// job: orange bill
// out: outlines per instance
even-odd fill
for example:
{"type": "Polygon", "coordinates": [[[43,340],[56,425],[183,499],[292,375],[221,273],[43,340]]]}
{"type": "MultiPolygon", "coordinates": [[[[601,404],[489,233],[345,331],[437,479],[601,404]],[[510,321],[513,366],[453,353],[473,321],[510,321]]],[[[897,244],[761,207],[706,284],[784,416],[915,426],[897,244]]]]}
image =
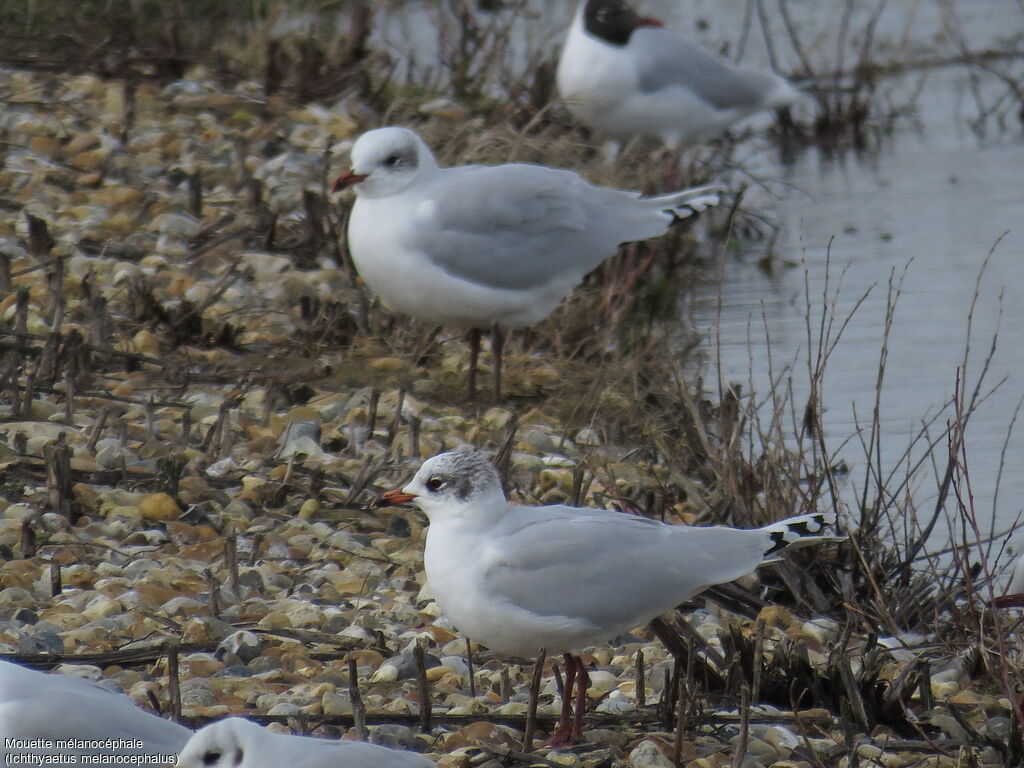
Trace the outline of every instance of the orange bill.
{"type": "Polygon", "coordinates": [[[379,503],[382,506],[386,506],[391,505],[395,506],[408,503],[414,500],[417,497],[413,494],[404,493],[399,488],[385,492],[381,497],[379,503]]]}
{"type": "Polygon", "coordinates": [[[337,192],[352,185],[359,183],[367,178],[367,174],[358,174],[351,170],[337,177],[332,187],[332,191],[337,192]]]}

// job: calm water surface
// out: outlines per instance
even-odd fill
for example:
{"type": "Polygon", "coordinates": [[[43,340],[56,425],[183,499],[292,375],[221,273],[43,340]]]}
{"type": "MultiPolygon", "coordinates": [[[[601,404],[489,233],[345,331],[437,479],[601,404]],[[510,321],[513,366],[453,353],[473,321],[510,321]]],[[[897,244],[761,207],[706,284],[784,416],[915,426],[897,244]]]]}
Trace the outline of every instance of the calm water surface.
{"type": "MultiPolygon", "coordinates": [[[[1024,392],[1024,131],[1012,110],[1002,124],[990,119],[977,131],[980,112],[997,104],[1005,89],[996,78],[973,75],[967,66],[950,66],[885,81],[883,91],[894,104],[914,103],[914,118],[897,121],[893,134],[876,140],[868,151],[836,154],[813,149],[802,151],[787,165],[765,152],[753,159],[760,175],[773,181],[775,215],[781,228],[774,254],[800,265],[766,274],[749,259],[726,258],[721,284],[706,290],[696,312],[712,344],[721,344],[721,372],[726,379],[751,382],[762,394],[769,389],[767,334],[776,375],[789,363],[796,402],[803,403],[808,395],[806,311],[808,295],[815,319],[823,312],[826,279],[837,318],[846,318],[865,293],[828,365],[824,386],[824,424],[829,444],[835,447],[870,424],[884,330],[890,275],[895,274],[903,287],[896,303],[881,401],[883,466],[894,466],[927,419],[939,415],[930,433],[939,435],[952,411],[948,404],[969,341],[970,353],[964,374],[969,392],[982,375],[983,362],[998,331],[997,345],[981,389],[987,391],[1003,382],[971,418],[967,433],[968,458],[978,516],[1008,528],[1024,507],[1024,427],[1009,429],[1024,392]],[[968,340],[968,317],[977,282],[978,299],[968,340]],[[982,264],[991,250],[993,255],[983,273],[982,264]]],[[[960,28],[973,49],[997,47],[1008,31],[1024,28],[1024,9],[1013,3],[956,3],[960,28]]],[[[923,46],[940,35],[944,18],[939,3],[919,3],[913,37],[923,46]]],[[[850,492],[862,486],[865,453],[855,438],[839,451],[852,468],[850,492]]],[[[914,493],[920,505],[935,499],[937,480],[928,474],[919,476],[914,493]]],[[[897,14],[880,25],[882,35],[904,29],[897,14]]]]}

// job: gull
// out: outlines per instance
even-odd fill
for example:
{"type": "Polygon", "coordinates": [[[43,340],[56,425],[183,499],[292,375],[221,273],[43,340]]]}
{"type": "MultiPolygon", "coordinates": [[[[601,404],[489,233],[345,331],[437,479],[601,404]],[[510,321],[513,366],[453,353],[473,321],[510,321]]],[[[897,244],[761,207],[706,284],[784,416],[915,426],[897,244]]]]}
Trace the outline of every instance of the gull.
{"type": "Polygon", "coordinates": [[[421,755],[357,741],[338,741],[273,733],[254,723],[239,717],[231,717],[213,723],[197,731],[178,757],[177,768],[433,768],[434,763],[421,755]]]}
{"type": "Polygon", "coordinates": [[[820,532],[835,519],[828,513],[805,514],[755,529],[670,525],[646,518],[607,510],[556,505],[533,507],[509,505],[496,470],[483,453],[457,450],[429,458],[405,487],[382,495],[389,504],[415,503],[430,519],[423,559],[427,578],[439,606],[461,633],[499,653],[520,657],[533,657],[540,649],[563,654],[566,675],[559,726],[548,744],[559,744],[580,739],[589,677],[579,657],[580,651],[645,624],[710,586],[732,581],[776,560],[783,549],[837,540],[820,532]],[[571,707],[574,684],[576,688],[575,717],[571,707]]]}
{"type": "Polygon", "coordinates": [[[491,328],[495,400],[500,400],[502,345],[507,330],[533,324],[548,316],[597,264],[616,252],[619,244],[662,236],[674,222],[718,203],[720,187],[706,186],[653,197],[642,197],[639,192],[594,186],[574,172],[535,164],[475,165],[441,168],[421,138],[409,129],[391,126],[367,132],[356,141],[351,151],[352,169],[337,179],[334,190],[352,186],[357,195],[348,224],[348,243],[354,264],[364,281],[392,310],[438,324],[470,328],[469,397],[473,399],[481,328],[491,328]]]}
{"type": "Polygon", "coordinates": [[[115,756],[163,755],[166,761],[151,764],[170,764],[192,734],[192,730],[142,710],[127,696],[113,692],[82,678],[61,674],[46,674],[6,661],[0,661],[0,766],[33,763],[31,758],[52,758],[59,755],[64,762],[81,762],[86,755],[115,756]],[[80,740],[69,746],[58,747],[55,741],[80,740]]]}
{"type": "Polygon", "coordinates": [[[557,85],[560,96],[572,114],[584,124],[614,140],[623,141],[639,135],[656,137],[672,150],[713,138],[734,122],[760,110],[787,106],[800,98],[800,92],[782,78],[771,73],[738,68],[719,57],[663,28],[659,20],[639,15],[621,0],[581,0],[567,35],[557,69],[557,85]]]}

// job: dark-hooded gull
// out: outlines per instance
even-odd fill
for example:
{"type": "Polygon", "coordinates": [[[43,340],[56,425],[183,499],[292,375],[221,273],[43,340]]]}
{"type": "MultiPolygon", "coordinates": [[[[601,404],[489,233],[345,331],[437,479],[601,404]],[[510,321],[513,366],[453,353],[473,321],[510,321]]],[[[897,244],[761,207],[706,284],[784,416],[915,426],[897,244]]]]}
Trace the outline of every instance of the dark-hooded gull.
{"type": "Polygon", "coordinates": [[[427,579],[439,607],[464,635],[500,653],[529,658],[541,650],[564,654],[566,677],[560,724],[550,744],[577,740],[581,733],[589,677],[578,655],[584,649],[645,624],[708,587],[732,581],[776,560],[784,549],[837,540],[821,532],[835,520],[829,513],[808,513],[755,529],[669,525],[647,518],[599,509],[558,505],[530,507],[508,505],[497,471],[482,453],[467,451],[443,453],[426,460],[410,482],[401,489],[383,494],[389,504],[415,503],[429,518],[424,560],[427,579]],[[575,718],[570,706],[576,686],[575,718]]]}
{"type": "Polygon", "coordinates": [[[801,94],[785,80],[775,74],[739,68],[663,27],[659,20],[639,15],[622,0],[582,0],[569,29],[557,70],[557,86],[561,97],[575,117],[604,136],[621,142],[638,135],[656,137],[673,149],[713,138],[734,122],[753,113],[792,104],[801,94]]]}

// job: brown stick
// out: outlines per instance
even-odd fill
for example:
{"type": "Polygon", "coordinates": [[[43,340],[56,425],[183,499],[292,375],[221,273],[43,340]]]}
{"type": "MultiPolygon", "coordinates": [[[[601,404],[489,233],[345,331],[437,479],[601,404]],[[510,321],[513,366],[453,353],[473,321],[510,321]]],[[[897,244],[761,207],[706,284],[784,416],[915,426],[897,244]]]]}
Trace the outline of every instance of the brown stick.
{"type": "Polygon", "coordinates": [[[738,768],[742,765],[749,741],[749,731],[750,701],[751,691],[748,683],[742,683],[741,688],[740,715],[741,719],[740,724],[739,739],[735,749],[732,764],[734,768],[738,768]]]}
{"type": "Polygon", "coordinates": [[[393,451],[394,443],[402,421],[402,413],[406,392],[405,388],[399,388],[394,417],[388,429],[386,441],[389,451],[393,451]]]}
{"type": "Polygon", "coordinates": [[[429,684],[426,673],[425,658],[425,651],[422,642],[418,641],[413,649],[420,703],[420,728],[423,733],[429,734],[431,730],[432,703],[429,684]]]}
{"type": "Polygon", "coordinates": [[[36,217],[25,211],[25,215],[28,226],[29,244],[29,253],[37,260],[47,256],[54,244],[53,238],[49,234],[47,222],[44,219],[36,217]]]}
{"type": "Polygon", "coordinates": [[[27,288],[23,287],[19,287],[17,293],[15,312],[15,334],[27,334],[27,323],[29,303],[29,292],[27,288]]]}
{"type": "Polygon", "coordinates": [[[500,674],[500,698],[503,703],[508,703],[510,699],[512,688],[510,675],[506,667],[503,667],[500,674]]]}
{"type": "Polygon", "coordinates": [[[52,560],[50,563],[50,582],[51,596],[56,597],[62,593],[62,582],[61,567],[59,562],[52,560]]]}
{"type": "Polygon", "coordinates": [[[759,618],[756,622],[755,627],[755,642],[753,656],[753,667],[751,687],[751,700],[755,702],[759,700],[761,678],[764,665],[763,650],[765,637],[766,627],[764,620],[759,618]]]}
{"type": "Polygon", "coordinates": [[[209,592],[211,608],[214,617],[220,618],[220,602],[219,585],[211,569],[207,568],[204,572],[207,588],[209,592]]]}
{"type": "Polygon", "coordinates": [[[541,648],[535,664],[529,691],[529,700],[522,748],[524,752],[531,752],[533,748],[533,739],[537,722],[537,709],[544,664],[546,655],[546,649],[541,648]]]}
{"type": "Polygon", "coordinates": [[[934,703],[931,686],[931,677],[930,662],[926,659],[922,659],[919,663],[920,676],[919,687],[921,703],[923,711],[929,711],[934,708],[934,703]]]}
{"type": "Polygon", "coordinates": [[[470,694],[472,698],[476,698],[476,690],[472,652],[472,647],[470,639],[466,637],[466,657],[468,670],[470,694]]]}
{"type": "Polygon", "coordinates": [[[356,659],[349,657],[348,662],[349,690],[353,711],[353,728],[359,741],[367,741],[366,716],[366,710],[359,686],[356,659]]]}
{"type": "Polygon", "coordinates": [[[636,654],[635,670],[636,700],[637,708],[643,708],[646,704],[644,655],[642,650],[638,650],[636,654]]]}
{"type": "Polygon", "coordinates": [[[256,563],[259,557],[259,553],[263,543],[263,533],[258,533],[254,535],[253,540],[252,547],[248,563],[251,567],[256,563]]]}
{"type": "Polygon", "coordinates": [[[169,711],[172,717],[176,720],[181,717],[181,694],[179,680],[179,640],[172,638],[165,643],[168,672],[168,685],[169,711]]]}
{"type": "Polygon", "coordinates": [[[190,211],[195,218],[202,219],[203,198],[202,179],[201,171],[197,170],[188,176],[189,204],[190,211]]]}
{"type": "Polygon", "coordinates": [[[90,433],[86,447],[87,451],[91,452],[95,451],[96,446],[105,428],[113,407],[112,405],[106,405],[100,411],[90,433]]]}
{"type": "Polygon", "coordinates": [[[849,701],[851,713],[857,724],[865,731],[871,731],[863,699],[852,670],[849,659],[845,654],[840,654],[835,660],[849,701]]]}
{"type": "Polygon", "coordinates": [[[45,445],[43,449],[46,468],[49,503],[52,509],[63,515],[70,521],[72,517],[72,479],[70,463],[72,450],[66,441],[66,433],[62,432],[57,439],[45,445]]]}
{"type": "Polygon", "coordinates": [[[31,520],[25,518],[21,525],[21,550],[23,559],[30,559],[34,557],[37,551],[35,530],[31,520]]]}
{"type": "Polygon", "coordinates": [[[240,582],[237,555],[237,535],[233,529],[229,528],[225,537],[225,566],[228,572],[229,584],[232,592],[235,596],[236,600],[240,599],[240,582]]]}
{"type": "Polygon", "coordinates": [[[673,752],[673,761],[675,765],[681,765],[683,738],[686,730],[689,701],[688,683],[686,676],[680,674],[678,678],[676,719],[673,752]]]}

